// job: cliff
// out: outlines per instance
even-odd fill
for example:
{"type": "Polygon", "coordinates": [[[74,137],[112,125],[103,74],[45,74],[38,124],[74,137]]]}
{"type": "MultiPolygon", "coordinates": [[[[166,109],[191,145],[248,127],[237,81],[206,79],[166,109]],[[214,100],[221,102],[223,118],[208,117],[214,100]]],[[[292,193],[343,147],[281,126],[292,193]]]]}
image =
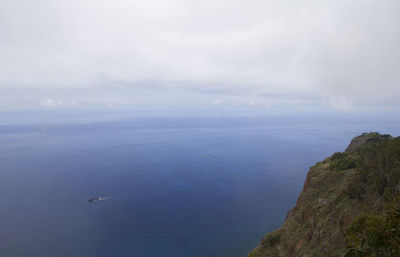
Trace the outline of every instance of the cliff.
{"type": "Polygon", "coordinates": [[[400,137],[394,138],[388,135],[381,135],[377,133],[365,133],[352,140],[344,153],[338,152],[311,167],[306,178],[303,189],[298,198],[296,206],[288,212],[286,219],[282,227],[275,231],[266,235],[262,240],[260,245],[251,252],[247,257],[255,257],[280,256],[284,257],[341,256],[399,256],[396,247],[400,248],[400,232],[399,224],[387,225],[386,219],[381,219],[386,212],[395,205],[399,207],[398,201],[400,193],[400,137]],[[377,240],[383,237],[380,233],[385,233],[393,237],[382,241],[375,247],[381,247],[376,251],[382,254],[361,255],[362,251],[367,252],[372,252],[371,248],[376,240],[368,233],[370,226],[377,240]],[[389,247],[386,241],[394,242],[389,247]],[[368,223],[371,219],[376,223],[368,223]]]}

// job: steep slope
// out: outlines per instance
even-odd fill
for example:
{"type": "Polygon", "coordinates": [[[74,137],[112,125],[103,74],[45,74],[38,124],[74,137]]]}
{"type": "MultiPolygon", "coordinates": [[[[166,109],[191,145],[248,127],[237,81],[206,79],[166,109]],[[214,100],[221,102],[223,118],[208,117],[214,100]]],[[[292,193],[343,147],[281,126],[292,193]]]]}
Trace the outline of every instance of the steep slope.
{"type": "Polygon", "coordinates": [[[378,214],[384,211],[386,205],[394,203],[399,195],[400,183],[400,137],[394,139],[388,135],[381,135],[377,133],[366,133],[353,139],[344,153],[335,153],[330,157],[310,168],[303,189],[298,198],[296,206],[288,212],[286,219],[282,227],[263,238],[260,245],[250,253],[247,257],[276,256],[288,257],[313,256],[342,256],[347,252],[346,247],[349,243],[345,235],[354,218],[365,213],[373,213],[378,214]]]}

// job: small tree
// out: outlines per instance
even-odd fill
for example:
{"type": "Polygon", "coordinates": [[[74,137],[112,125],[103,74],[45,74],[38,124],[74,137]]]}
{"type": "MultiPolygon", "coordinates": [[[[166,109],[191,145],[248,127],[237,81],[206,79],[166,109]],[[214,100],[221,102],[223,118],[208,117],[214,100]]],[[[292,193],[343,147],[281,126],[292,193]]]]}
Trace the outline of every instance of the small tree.
{"type": "Polygon", "coordinates": [[[346,236],[349,242],[345,256],[346,257],[400,257],[400,209],[393,208],[381,216],[370,214],[363,214],[354,219],[350,227],[346,232],[346,236]]]}

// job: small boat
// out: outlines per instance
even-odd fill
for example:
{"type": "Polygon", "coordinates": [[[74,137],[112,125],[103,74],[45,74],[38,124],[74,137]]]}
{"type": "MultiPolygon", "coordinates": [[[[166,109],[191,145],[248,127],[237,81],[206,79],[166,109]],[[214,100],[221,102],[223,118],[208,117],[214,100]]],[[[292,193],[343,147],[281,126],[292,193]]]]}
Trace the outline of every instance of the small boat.
{"type": "Polygon", "coordinates": [[[91,198],[87,201],[89,202],[94,202],[101,201],[105,200],[105,198],[99,196],[99,197],[91,198]]]}

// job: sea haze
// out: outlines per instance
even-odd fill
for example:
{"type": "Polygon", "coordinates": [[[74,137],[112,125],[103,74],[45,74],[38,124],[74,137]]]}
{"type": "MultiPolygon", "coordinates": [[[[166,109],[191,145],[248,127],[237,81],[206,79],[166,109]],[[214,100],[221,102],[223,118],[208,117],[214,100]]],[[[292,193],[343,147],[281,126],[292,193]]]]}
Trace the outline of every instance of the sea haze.
{"type": "MultiPolygon", "coordinates": [[[[126,114],[102,120],[100,115],[96,113],[96,119],[90,121],[90,113],[62,120],[51,113],[44,119],[36,121],[29,113],[30,123],[0,121],[0,161],[1,165],[0,196],[0,256],[14,257],[129,257],[245,257],[250,250],[258,245],[264,234],[281,226],[287,212],[295,203],[309,167],[336,151],[342,151],[354,136],[363,132],[376,131],[400,135],[399,119],[343,118],[322,116],[242,117],[194,117],[130,115],[126,114]],[[87,199],[99,196],[106,197],[105,201],[90,203],[87,199]]],[[[3,118],[20,115],[3,113],[3,118]]]]}

